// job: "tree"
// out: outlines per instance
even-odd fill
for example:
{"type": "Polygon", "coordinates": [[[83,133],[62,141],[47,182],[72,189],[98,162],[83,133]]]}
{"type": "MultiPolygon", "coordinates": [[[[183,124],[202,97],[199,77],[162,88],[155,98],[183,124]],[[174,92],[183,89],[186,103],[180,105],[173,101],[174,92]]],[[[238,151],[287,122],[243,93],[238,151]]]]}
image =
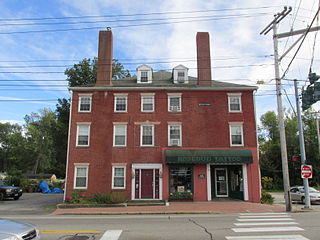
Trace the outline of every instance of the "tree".
{"type": "MultiPolygon", "coordinates": [[[[276,186],[274,188],[280,188],[283,186],[282,181],[282,167],[280,143],[280,139],[277,119],[277,115],[273,112],[268,112],[261,116],[261,125],[259,128],[259,145],[260,165],[262,176],[272,177],[276,186]]],[[[286,110],[285,119],[286,140],[287,146],[287,151],[290,180],[291,185],[301,185],[302,181],[300,175],[300,167],[301,163],[293,161],[293,156],[300,155],[299,138],[296,115],[286,110]]],[[[319,177],[320,164],[318,160],[319,156],[317,142],[316,120],[315,116],[306,111],[303,117],[304,129],[307,163],[312,164],[315,170],[314,172],[313,185],[319,184],[319,177]]]]}
{"type": "Polygon", "coordinates": [[[53,171],[56,166],[56,160],[55,155],[56,151],[54,143],[54,134],[57,129],[57,123],[55,119],[55,114],[49,109],[42,109],[37,113],[33,113],[25,116],[26,126],[27,130],[26,134],[29,146],[34,152],[34,157],[31,161],[33,168],[32,170],[34,174],[48,172],[53,171]]]}
{"type": "MultiPolygon", "coordinates": [[[[98,60],[99,59],[95,58],[93,60],[84,58],[81,62],[77,63],[79,64],[74,64],[74,66],[65,70],[65,75],[67,75],[67,80],[69,83],[69,87],[80,86],[91,85],[95,83],[96,82],[97,70],[97,64],[98,60]]],[[[130,77],[130,73],[127,69],[126,71],[123,66],[117,59],[113,59],[112,74],[114,80],[126,77],[130,77]]]]}

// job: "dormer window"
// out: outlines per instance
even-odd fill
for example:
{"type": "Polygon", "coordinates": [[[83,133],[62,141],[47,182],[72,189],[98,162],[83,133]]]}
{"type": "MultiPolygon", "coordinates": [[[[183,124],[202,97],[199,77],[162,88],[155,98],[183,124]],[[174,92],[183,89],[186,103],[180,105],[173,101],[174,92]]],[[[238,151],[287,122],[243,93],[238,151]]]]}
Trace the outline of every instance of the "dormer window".
{"type": "Polygon", "coordinates": [[[173,69],[173,79],[175,84],[188,83],[188,68],[182,65],[179,65],[174,68],[173,69]]]}
{"type": "Polygon", "coordinates": [[[142,65],[137,68],[137,83],[152,83],[152,68],[146,65],[142,65]]]}

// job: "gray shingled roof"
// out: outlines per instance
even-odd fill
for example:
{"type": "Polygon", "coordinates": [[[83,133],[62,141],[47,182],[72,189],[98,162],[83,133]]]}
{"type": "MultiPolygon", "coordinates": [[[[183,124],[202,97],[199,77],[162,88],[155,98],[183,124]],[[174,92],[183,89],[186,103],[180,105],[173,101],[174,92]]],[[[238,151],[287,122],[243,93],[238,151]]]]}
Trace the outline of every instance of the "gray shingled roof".
{"type": "MultiPolygon", "coordinates": [[[[145,83],[137,84],[137,76],[136,76],[114,80],[112,82],[112,86],[108,85],[104,86],[107,88],[114,88],[119,90],[121,88],[135,88],[139,87],[140,89],[145,88],[175,88],[194,89],[194,90],[198,89],[202,89],[204,88],[214,90],[232,89],[237,90],[237,89],[246,90],[254,90],[258,87],[246,85],[230,83],[218,81],[212,81],[210,86],[197,85],[197,78],[189,76],[189,83],[173,83],[173,76],[172,72],[168,72],[163,70],[157,72],[153,72],[152,79],[152,83],[145,83]]],[[[96,86],[90,85],[92,86],[72,87],[69,89],[74,90],[81,90],[81,88],[103,88],[103,86],[96,86]]]]}

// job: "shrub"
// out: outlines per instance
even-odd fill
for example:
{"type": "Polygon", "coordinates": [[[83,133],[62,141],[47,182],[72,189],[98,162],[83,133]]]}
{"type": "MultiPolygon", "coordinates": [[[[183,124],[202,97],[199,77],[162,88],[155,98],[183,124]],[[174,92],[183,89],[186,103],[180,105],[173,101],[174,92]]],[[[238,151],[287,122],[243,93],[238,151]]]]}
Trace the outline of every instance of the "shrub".
{"type": "Polygon", "coordinates": [[[266,204],[270,204],[271,206],[274,202],[274,199],[271,194],[265,191],[262,191],[261,196],[261,203],[266,204]]]}
{"type": "Polygon", "coordinates": [[[71,197],[67,199],[67,201],[73,204],[83,204],[88,203],[91,201],[79,190],[74,190],[71,195],[71,197]]]}
{"type": "Polygon", "coordinates": [[[92,201],[98,204],[108,204],[112,203],[111,200],[111,194],[95,194],[94,193],[93,198],[91,198],[92,201]]]}
{"type": "Polygon", "coordinates": [[[112,192],[111,191],[110,196],[111,203],[124,203],[128,201],[128,197],[125,193],[121,192],[112,192]]]}
{"type": "Polygon", "coordinates": [[[270,190],[274,189],[273,178],[266,176],[262,177],[261,180],[262,188],[265,190],[270,190]]]}

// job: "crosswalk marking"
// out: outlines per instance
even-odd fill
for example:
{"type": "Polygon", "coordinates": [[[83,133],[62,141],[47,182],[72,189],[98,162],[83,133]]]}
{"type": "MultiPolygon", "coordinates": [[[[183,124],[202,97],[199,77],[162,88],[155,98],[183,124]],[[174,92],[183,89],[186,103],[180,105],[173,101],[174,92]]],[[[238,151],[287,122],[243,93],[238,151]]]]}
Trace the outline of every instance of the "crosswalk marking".
{"type": "Polygon", "coordinates": [[[107,231],[106,231],[100,239],[101,240],[118,240],[122,232],[122,230],[109,230],[107,231]]]}
{"type": "Polygon", "coordinates": [[[260,228],[256,228],[252,227],[254,228],[233,228],[231,229],[235,232],[276,232],[281,231],[279,232],[288,231],[303,231],[305,230],[299,227],[270,227],[260,228]]]}
{"type": "Polygon", "coordinates": [[[290,216],[286,215],[255,215],[253,216],[251,215],[247,216],[240,216],[238,217],[243,219],[248,218],[258,218],[256,219],[263,218],[287,218],[290,216]]]}
{"type": "Polygon", "coordinates": [[[246,234],[255,233],[259,233],[263,235],[256,236],[252,235],[248,236],[226,236],[226,240],[234,240],[238,239],[249,240],[261,240],[265,239],[274,240],[310,240],[302,235],[294,234],[288,234],[289,232],[304,231],[304,229],[297,226],[293,226],[299,224],[293,220],[287,213],[241,213],[237,219],[237,223],[233,223],[236,227],[230,229],[236,233],[248,233],[246,234]],[[267,235],[271,233],[280,232],[286,232],[287,235],[267,235]]]}
{"type": "Polygon", "coordinates": [[[243,222],[249,222],[264,221],[291,221],[295,219],[290,218],[279,218],[263,219],[258,219],[252,218],[254,219],[237,219],[238,221],[243,222]]]}
{"type": "Polygon", "coordinates": [[[249,223],[234,223],[235,226],[259,226],[276,225],[295,225],[299,223],[293,222],[251,222],[249,223]]]}
{"type": "Polygon", "coordinates": [[[225,238],[228,240],[235,240],[239,239],[239,240],[243,239],[248,240],[258,240],[263,239],[280,240],[308,240],[310,239],[303,237],[305,236],[299,235],[267,235],[265,236],[229,236],[225,238]]]}
{"type": "Polygon", "coordinates": [[[287,213],[277,213],[271,212],[267,212],[265,213],[242,213],[238,214],[241,216],[250,215],[254,216],[257,215],[287,215],[287,213]]]}

